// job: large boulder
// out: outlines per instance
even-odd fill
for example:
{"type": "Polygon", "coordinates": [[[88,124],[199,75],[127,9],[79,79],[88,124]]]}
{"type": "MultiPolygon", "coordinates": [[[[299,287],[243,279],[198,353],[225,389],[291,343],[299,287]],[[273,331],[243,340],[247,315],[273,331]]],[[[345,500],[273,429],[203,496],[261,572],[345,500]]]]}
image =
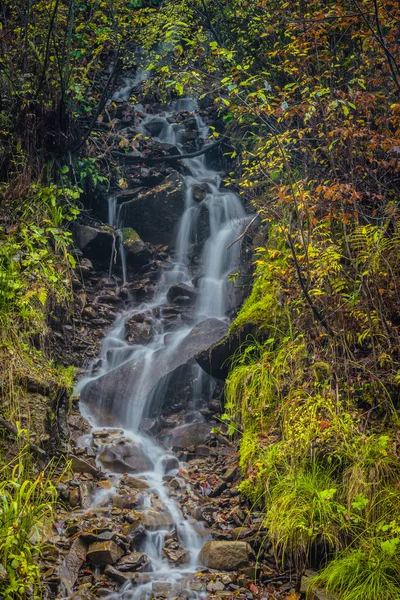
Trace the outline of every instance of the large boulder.
{"type": "Polygon", "coordinates": [[[241,541],[209,541],[204,544],[199,556],[201,564],[207,568],[225,571],[234,571],[249,566],[253,558],[253,552],[251,547],[247,542],[241,541]]]}
{"type": "Polygon", "coordinates": [[[213,344],[209,348],[202,350],[196,354],[195,359],[202,369],[211,376],[222,380],[227,377],[230,369],[230,359],[240,348],[244,350],[246,346],[246,340],[250,335],[253,340],[255,336],[260,340],[266,337],[258,333],[258,326],[252,322],[247,323],[239,330],[234,331],[222,339],[213,344]]]}
{"type": "Polygon", "coordinates": [[[150,190],[141,191],[135,198],[121,205],[121,215],[125,225],[134,229],[144,241],[154,244],[169,244],[172,240],[178,223],[184,210],[185,194],[183,181],[177,172],[173,172],[159,185],[150,190]]]}
{"type": "Polygon", "coordinates": [[[101,225],[92,226],[80,224],[79,223],[74,225],[73,234],[73,240],[77,248],[82,251],[85,257],[91,259],[95,259],[100,261],[110,259],[112,250],[115,243],[113,230],[109,226],[101,225]]]}
{"type": "Polygon", "coordinates": [[[94,378],[88,382],[81,392],[81,401],[90,406],[91,411],[100,419],[112,415],[113,424],[118,424],[126,427],[132,425],[132,419],[152,416],[160,412],[166,399],[166,378],[170,378],[184,368],[189,372],[197,353],[224,337],[227,332],[227,324],[213,317],[205,320],[191,328],[169,334],[172,338],[167,348],[161,348],[152,353],[150,361],[148,354],[139,349],[132,353],[132,359],[117,367],[108,373],[94,378]]]}

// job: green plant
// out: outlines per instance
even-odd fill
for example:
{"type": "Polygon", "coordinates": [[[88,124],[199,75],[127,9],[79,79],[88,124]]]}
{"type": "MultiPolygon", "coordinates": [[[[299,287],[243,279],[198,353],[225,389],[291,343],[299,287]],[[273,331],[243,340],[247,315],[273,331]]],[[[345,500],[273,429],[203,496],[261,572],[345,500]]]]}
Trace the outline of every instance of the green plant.
{"type": "Polygon", "coordinates": [[[288,559],[292,560],[296,567],[297,573],[301,574],[308,560],[312,547],[317,542],[325,547],[326,551],[339,550],[349,526],[345,518],[346,508],[339,502],[340,491],[332,473],[315,465],[302,467],[289,468],[278,479],[272,490],[268,499],[268,508],[264,523],[268,529],[268,533],[276,553],[280,556],[283,563],[288,559]]]}
{"type": "Polygon", "coordinates": [[[49,476],[43,471],[31,479],[25,477],[25,462],[27,449],[23,449],[17,457],[17,463],[8,475],[8,467],[1,468],[0,497],[0,562],[7,574],[7,578],[0,578],[0,594],[7,600],[24,599],[30,597],[38,600],[42,597],[41,593],[40,572],[37,562],[42,548],[42,535],[44,527],[48,527],[53,517],[53,511],[57,496],[56,489],[49,476]]]}
{"type": "Polygon", "coordinates": [[[378,538],[362,543],[361,547],[347,552],[334,560],[312,581],[307,594],[307,598],[312,598],[315,588],[322,586],[340,600],[399,600],[400,596],[400,536],[384,540],[378,538]]]}

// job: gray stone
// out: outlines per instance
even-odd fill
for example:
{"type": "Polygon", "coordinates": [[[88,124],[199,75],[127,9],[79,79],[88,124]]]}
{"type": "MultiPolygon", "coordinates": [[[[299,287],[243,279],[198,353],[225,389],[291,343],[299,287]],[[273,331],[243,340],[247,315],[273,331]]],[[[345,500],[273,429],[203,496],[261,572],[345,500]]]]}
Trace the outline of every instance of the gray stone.
{"type": "Polygon", "coordinates": [[[207,190],[206,185],[194,184],[192,188],[192,195],[193,199],[197,202],[201,202],[206,198],[207,194],[207,190]]]}
{"type": "Polygon", "coordinates": [[[166,125],[166,121],[164,118],[160,117],[155,117],[150,120],[144,124],[144,127],[149,134],[154,137],[158,137],[161,132],[166,125]]]}
{"type": "Polygon", "coordinates": [[[248,543],[241,541],[207,541],[204,545],[200,553],[200,563],[209,568],[225,571],[233,571],[250,565],[253,557],[253,552],[251,547],[248,543]]]}
{"type": "Polygon", "coordinates": [[[129,443],[125,444],[120,444],[108,447],[100,454],[99,459],[107,469],[113,472],[120,473],[138,473],[148,471],[152,469],[153,465],[149,458],[146,456],[138,445],[133,443],[129,443]]]}
{"type": "Polygon", "coordinates": [[[73,239],[76,247],[82,251],[85,257],[98,260],[105,260],[110,258],[114,242],[114,236],[111,228],[107,226],[91,226],[79,224],[75,224],[73,231],[73,239]]]}
{"type": "Polygon", "coordinates": [[[167,293],[167,300],[172,303],[177,302],[179,297],[188,297],[188,304],[192,304],[196,301],[198,294],[197,290],[186,284],[182,283],[178,283],[171,286],[167,293]]]}

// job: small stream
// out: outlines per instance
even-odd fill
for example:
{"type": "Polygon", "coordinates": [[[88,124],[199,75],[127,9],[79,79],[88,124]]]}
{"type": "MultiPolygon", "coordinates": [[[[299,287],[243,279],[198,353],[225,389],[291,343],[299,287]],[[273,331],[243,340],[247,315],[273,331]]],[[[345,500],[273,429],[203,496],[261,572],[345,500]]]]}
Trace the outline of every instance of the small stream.
{"type": "MultiPolygon", "coordinates": [[[[147,514],[146,522],[150,522],[156,505],[163,518],[148,528],[140,548],[150,560],[149,572],[142,573],[136,581],[125,584],[120,591],[109,596],[114,600],[146,600],[154,595],[154,583],[170,584],[173,597],[178,596],[187,575],[194,572],[199,565],[199,553],[207,537],[197,522],[193,522],[183,514],[177,501],[170,496],[170,489],[165,482],[169,476],[179,477],[179,470],[182,466],[173,453],[168,451],[141,427],[143,420],[163,406],[163,396],[168,377],[161,380],[161,385],[152,386],[157,371],[174,361],[193,333],[193,329],[213,319],[224,327],[234,291],[227,277],[238,267],[240,256],[240,243],[233,244],[245,227],[247,220],[241,201],[234,193],[221,187],[221,174],[207,167],[205,154],[185,161],[185,208],[177,230],[173,264],[163,270],[157,285],[157,292],[152,302],[136,305],[119,317],[103,341],[101,356],[101,368],[97,371],[92,370],[77,383],[76,391],[81,396],[81,412],[94,427],[93,436],[99,431],[109,432],[113,440],[107,442],[98,450],[97,459],[99,465],[108,469],[110,478],[116,481],[121,477],[121,471],[114,472],[112,457],[138,461],[139,469],[134,475],[146,483],[140,510],[147,514]],[[192,323],[184,323],[172,330],[166,329],[162,314],[163,307],[170,305],[167,295],[169,289],[175,284],[183,284],[193,291],[192,323]],[[151,315],[154,334],[150,343],[131,345],[125,339],[125,323],[142,312],[151,315]],[[123,365],[129,367],[128,395],[122,396],[116,393],[111,400],[99,385],[96,389],[96,405],[94,410],[92,389],[100,381],[114,379],[116,389],[123,365]],[[163,554],[163,548],[171,530],[176,530],[179,542],[188,557],[174,569],[163,554]],[[204,214],[208,214],[208,234],[202,245],[199,262],[194,267],[191,254],[201,220],[204,214]],[[113,428],[109,426],[111,412],[113,419],[113,428]]],[[[189,99],[175,101],[165,113],[144,116],[139,126],[140,133],[148,135],[148,125],[153,119],[164,120],[157,139],[161,142],[173,145],[183,153],[183,127],[174,121],[174,114],[181,111],[189,111],[195,119],[200,138],[205,144],[210,132],[197,112],[195,103],[189,99]]],[[[192,385],[191,389],[192,423],[201,423],[204,419],[200,410],[204,404],[205,395],[211,396],[214,381],[197,366],[192,366],[192,385]]],[[[128,278],[121,231],[124,226],[122,205],[118,206],[115,198],[109,198],[109,224],[117,229],[116,246],[122,266],[123,282],[128,278]]],[[[128,99],[132,82],[128,80],[125,87],[118,92],[122,99],[128,99]]],[[[94,505],[102,502],[107,494],[112,494],[116,488],[112,488],[93,500],[94,505]]],[[[115,255],[110,258],[110,276],[115,266],[115,255]]]]}

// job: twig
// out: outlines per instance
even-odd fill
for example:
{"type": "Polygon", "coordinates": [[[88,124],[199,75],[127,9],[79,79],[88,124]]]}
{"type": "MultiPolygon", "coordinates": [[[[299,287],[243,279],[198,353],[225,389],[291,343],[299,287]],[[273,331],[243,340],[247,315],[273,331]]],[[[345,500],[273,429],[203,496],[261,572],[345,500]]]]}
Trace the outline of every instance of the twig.
{"type": "Polygon", "coordinates": [[[231,244],[228,245],[226,249],[230,249],[230,248],[244,237],[251,226],[259,216],[259,213],[256,213],[256,214],[251,220],[245,228],[243,232],[240,234],[238,238],[234,240],[231,244]]]}

